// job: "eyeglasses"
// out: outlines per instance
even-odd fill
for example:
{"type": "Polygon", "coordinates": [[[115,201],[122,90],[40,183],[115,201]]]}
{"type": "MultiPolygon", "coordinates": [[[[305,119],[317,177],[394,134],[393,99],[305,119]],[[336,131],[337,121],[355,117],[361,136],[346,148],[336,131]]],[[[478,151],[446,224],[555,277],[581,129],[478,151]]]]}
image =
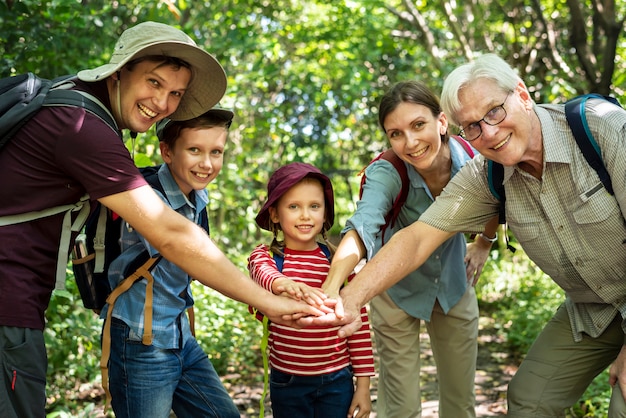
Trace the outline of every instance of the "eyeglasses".
{"type": "Polygon", "coordinates": [[[504,105],[512,92],[509,92],[502,104],[493,108],[488,112],[487,112],[483,118],[478,121],[469,124],[459,132],[460,136],[469,142],[474,141],[482,135],[481,121],[491,126],[495,126],[501,123],[506,118],[507,114],[504,105]]]}

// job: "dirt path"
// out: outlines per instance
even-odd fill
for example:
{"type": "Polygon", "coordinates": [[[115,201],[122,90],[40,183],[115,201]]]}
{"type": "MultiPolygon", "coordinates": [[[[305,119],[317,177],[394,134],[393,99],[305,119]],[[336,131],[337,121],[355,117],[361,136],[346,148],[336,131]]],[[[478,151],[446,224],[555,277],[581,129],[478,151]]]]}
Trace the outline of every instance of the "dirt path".
{"type": "MultiPolygon", "coordinates": [[[[481,316],[479,324],[478,355],[476,378],[476,414],[478,418],[485,417],[497,417],[506,416],[506,389],[509,381],[516,369],[516,365],[512,364],[507,353],[501,352],[503,345],[495,336],[493,321],[489,318],[481,316]]],[[[422,383],[423,409],[422,418],[438,418],[438,400],[436,378],[436,371],[430,347],[428,335],[423,326],[421,334],[422,371],[421,375],[422,383]]],[[[241,412],[241,418],[259,418],[259,407],[263,389],[262,383],[250,385],[241,383],[241,376],[234,374],[223,377],[224,384],[241,412]]],[[[89,417],[104,418],[101,405],[103,392],[101,387],[95,388],[91,387],[89,396],[92,402],[96,401],[98,405],[89,417]]],[[[373,377],[371,386],[373,412],[369,417],[376,418],[377,383],[377,377],[373,377]]],[[[268,396],[265,402],[265,418],[272,418],[271,409],[268,396]]]]}

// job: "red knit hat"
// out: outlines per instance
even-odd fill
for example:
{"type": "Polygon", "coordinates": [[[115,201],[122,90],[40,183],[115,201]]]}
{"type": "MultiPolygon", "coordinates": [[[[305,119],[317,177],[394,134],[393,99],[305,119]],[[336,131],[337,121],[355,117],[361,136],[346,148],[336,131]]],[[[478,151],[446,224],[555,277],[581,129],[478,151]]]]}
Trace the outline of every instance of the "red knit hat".
{"type": "Polygon", "coordinates": [[[318,168],[306,163],[294,162],[281,167],[273,173],[268,182],[268,197],[266,202],[256,217],[256,223],[263,229],[270,231],[271,222],[270,218],[269,209],[278,199],[292,187],[305,178],[315,178],[321,181],[324,191],[326,210],[324,226],[327,231],[331,228],[334,222],[334,197],[332,184],[329,178],[321,172],[318,168]]]}

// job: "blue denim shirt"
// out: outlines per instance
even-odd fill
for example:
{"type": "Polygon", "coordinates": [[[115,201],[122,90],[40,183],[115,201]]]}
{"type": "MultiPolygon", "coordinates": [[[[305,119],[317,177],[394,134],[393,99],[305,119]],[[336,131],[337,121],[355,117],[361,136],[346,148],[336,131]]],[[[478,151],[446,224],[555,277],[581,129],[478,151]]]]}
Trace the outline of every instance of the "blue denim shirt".
{"type": "MultiPolygon", "coordinates": [[[[436,299],[446,314],[460,299],[466,291],[467,284],[464,259],[466,252],[466,239],[460,232],[442,244],[427,260],[421,267],[411,273],[387,291],[392,300],[402,309],[413,317],[429,321],[436,299]]],[[[384,217],[389,211],[401,188],[401,179],[396,169],[388,161],[378,160],[367,167],[365,173],[367,180],[363,188],[362,198],[357,203],[357,210],[347,222],[342,234],[354,229],[359,235],[367,251],[366,258],[371,259],[380,249],[382,245],[381,227],[385,224],[384,217]]],[[[420,215],[433,203],[434,199],[420,174],[406,162],[410,183],[410,187],[406,201],[393,228],[389,227],[385,233],[385,243],[397,231],[419,219],[420,215]]],[[[450,147],[452,160],[451,177],[471,158],[457,141],[450,139],[448,143],[450,147]]]]}
{"type": "MultiPolygon", "coordinates": [[[[152,271],[155,280],[153,294],[153,322],[154,346],[162,349],[181,348],[183,339],[189,337],[190,333],[188,319],[184,314],[186,309],[194,304],[190,286],[191,279],[181,268],[163,258],[152,271]]],[[[183,194],[173,178],[167,165],[163,164],[158,173],[159,179],[166,195],[167,199],[155,190],[164,201],[176,211],[192,221],[199,223],[199,214],[208,202],[208,193],[205,189],[194,192],[195,204],[183,194]]],[[[130,339],[140,341],[143,335],[143,314],[146,280],[137,281],[127,292],[120,295],[116,301],[112,316],[123,321],[130,327],[130,339]]],[[[147,242],[145,238],[132,229],[128,224],[124,223],[122,227],[121,238],[122,254],[112,262],[109,271],[109,282],[113,288],[124,279],[123,270],[139,254],[146,248],[153,257],[159,252],[147,242]]],[[[107,304],[102,311],[101,317],[106,319],[107,304]]]]}

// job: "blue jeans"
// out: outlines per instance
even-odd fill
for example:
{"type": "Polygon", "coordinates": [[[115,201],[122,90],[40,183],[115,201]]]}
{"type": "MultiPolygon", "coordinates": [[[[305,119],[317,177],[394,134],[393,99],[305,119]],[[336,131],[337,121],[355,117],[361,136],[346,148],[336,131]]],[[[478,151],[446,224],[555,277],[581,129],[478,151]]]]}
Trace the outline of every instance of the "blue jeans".
{"type": "Polygon", "coordinates": [[[273,418],[343,418],[347,416],[354,392],[353,374],[350,366],[336,372],[313,376],[296,376],[272,369],[270,377],[270,395],[272,406],[273,418]]]}
{"type": "Polygon", "coordinates": [[[112,397],[112,407],[117,418],[169,418],[171,409],[179,417],[239,418],[240,414],[220,380],[208,357],[190,334],[183,339],[183,349],[162,349],[144,345],[139,341],[129,340],[129,328],[123,321],[113,318],[111,325],[111,353],[109,363],[109,385],[112,397]]]}

